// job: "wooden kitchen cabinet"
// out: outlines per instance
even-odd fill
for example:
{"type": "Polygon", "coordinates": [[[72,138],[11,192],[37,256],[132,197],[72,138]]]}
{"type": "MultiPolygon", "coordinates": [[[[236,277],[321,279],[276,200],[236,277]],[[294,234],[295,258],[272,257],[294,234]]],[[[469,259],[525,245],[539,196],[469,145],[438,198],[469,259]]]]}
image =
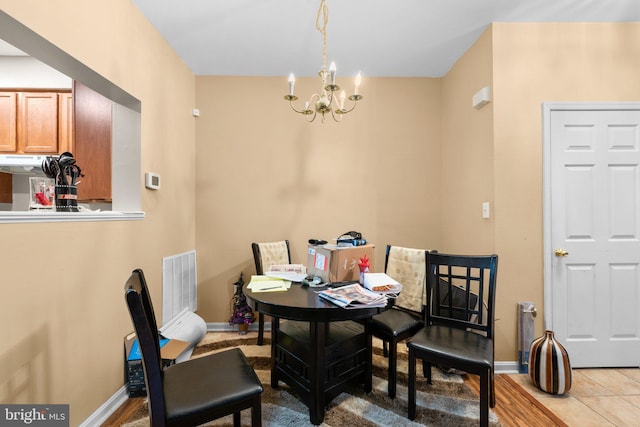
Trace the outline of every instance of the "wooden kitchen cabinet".
{"type": "Polygon", "coordinates": [[[59,152],[58,147],[58,94],[55,92],[18,92],[18,101],[17,140],[17,152],[31,154],[56,154],[59,152]]]}
{"type": "Polygon", "coordinates": [[[13,203],[12,190],[12,175],[5,173],[0,173],[0,203],[13,203]]]}
{"type": "MultiPolygon", "coordinates": [[[[111,183],[112,174],[111,137],[112,115],[112,101],[79,83],[74,81],[73,92],[50,91],[0,91],[0,154],[59,154],[66,151],[73,153],[77,164],[85,175],[78,186],[78,202],[112,202],[111,183]]],[[[11,195],[11,175],[0,174],[0,203],[9,203],[11,195]]]]}
{"type": "Polygon", "coordinates": [[[74,107],[74,143],[72,151],[76,160],[76,164],[80,167],[85,176],[81,178],[81,182],[78,186],[78,201],[87,202],[111,202],[112,157],[111,153],[112,101],[98,93],[78,82],[74,81],[73,89],[74,107]]]}
{"type": "Polygon", "coordinates": [[[17,149],[17,141],[16,137],[17,125],[17,106],[16,99],[17,97],[15,92],[0,92],[0,152],[15,152],[17,149]]]}
{"type": "Polygon", "coordinates": [[[0,96],[0,153],[11,154],[58,154],[69,149],[73,136],[71,124],[73,120],[72,109],[69,105],[72,101],[70,92],[48,91],[1,91],[0,96]]]}
{"type": "Polygon", "coordinates": [[[74,107],[72,94],[70,92],[66,93],[58,93],[58,147],[59,153],[66,152],[73,152],[73,140],[74,136],[73,127],[73,111],[74,107]]]}
{"type": "MultiPolygon", "coordinates": [[[[73,100],[71,91],[19,91],[5,90],[0,92],[0,154],[36,154],[53,155],[72,150],[73,144],[73,100]]],[[[12,175],[0,172],[0,203],[12,203],[12,175]]]]}

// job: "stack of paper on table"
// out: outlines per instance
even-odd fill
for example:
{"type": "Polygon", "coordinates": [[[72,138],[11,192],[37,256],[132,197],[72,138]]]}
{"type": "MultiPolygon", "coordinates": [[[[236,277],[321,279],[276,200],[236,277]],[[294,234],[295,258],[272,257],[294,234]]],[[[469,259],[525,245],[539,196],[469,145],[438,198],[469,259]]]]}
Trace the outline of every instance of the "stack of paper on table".
{"type": "Polygon", "coordinates": [[[291,285],[291,281],[278,278],[272,277],[265,275],[253,275],[250,282],[246,287],[254,292],[268,292],[285,291],[289,289],[291,285]]]}
{"type": "Polygon", "coordinates": [[[364,273],[364,287],[372,291],[384,293],[392,297],[396,297],[402,290],[402,285],[391,277],[384,273],[364,273]]]}
{"type": "Polygon", "coordinates": [[[341,307],[349,309],[353,308],[376,307],[383,307],[387,305],[387,299],[386,295],[370,291],[358,284],[354,284],[335,288],[318,291],[319,296],[341,307]]]}
{"type": "Polygon", "coordinates": [[[272,264],[269,269],[270,272],[294,272],[304,274],[306,274],[307,270],[306,266],[302,264],[272,264]]]}
{"type": "Polygon", "coordinates": [[[271,265],[269,271],[265,272],[264,275],[274,278],[278,278],[295,282],[301,282],[307,275],[307,269],[305,265],[299,264],[282,264],[280,265],[271,265]]]}

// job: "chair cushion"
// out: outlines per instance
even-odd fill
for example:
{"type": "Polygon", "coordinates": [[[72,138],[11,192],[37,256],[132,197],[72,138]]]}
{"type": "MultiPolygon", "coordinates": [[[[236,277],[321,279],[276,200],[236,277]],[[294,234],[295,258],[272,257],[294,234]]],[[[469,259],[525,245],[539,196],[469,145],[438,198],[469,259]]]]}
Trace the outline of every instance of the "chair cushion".
{"type": "Polygon", "coordinates": [[[420,312],[425,300],[426,269],[425,250],[421,249],[405,248],[391,245],[386,267],[386,274],[402,284],[403,288],[399,296],[395,301],[395,305],[416,312],[420,312]]]}
{"type": "Polygon", "coordinates": [[[263,390],[262,385],[242,351],[236,348],[173,365],[164,370],[164,386],[166,406],[167,424],[181,425],[202,423],[201,418],[206,413],[224,406],[236,403],[260,394],[263,390]]]}
{"type": "Polygon", "coordinates": [[[259,243],[258,244],[260,251],[260,255],[262,262],[263,271],[266,272],[270,271],[272,265],[286,264],[290,263],[286,241],[279,241],[275,242],[259,243]]]}
{"type": "Polygon", "coordinates": [[[419,313],[411,313],[397,309],[392,308],[372,317],[370,321],[374,331],[389,335],[396,337],[407,333],[412,334],[423,326],[423,322],[419,313]]]}
{"type": "Polygon", "coordinates": [[[494,350],[493,341],[477,333],[444,326],[427,326],[418,331],[407,344],[408,348],[414,351],[418,358],[425,358],[432,363],[457,368],[475,374],[479,374],[481,370],[493,368],[494,350]]]}

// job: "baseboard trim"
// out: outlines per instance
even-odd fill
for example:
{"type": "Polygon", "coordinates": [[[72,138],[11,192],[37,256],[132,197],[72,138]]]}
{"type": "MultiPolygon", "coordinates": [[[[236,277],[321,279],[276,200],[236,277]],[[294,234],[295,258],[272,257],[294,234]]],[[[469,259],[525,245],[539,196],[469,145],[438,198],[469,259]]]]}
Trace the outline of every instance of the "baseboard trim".
{"type": "MultiPolygon", "coordinates": [[[[128,398],[127,388],[125,384],[78,427],[90,427],[103,424],[128,398]]],[[[509,374],[518,373],[518,361],[509,361],[507,362],[495,362],[494,366],[496,374],[509,374]]],[[[237,326],[222,322],[207,322],[207,332],[229,332],[237,330],[237,326]]],[[[255,322],[249,326],[249,330],[254,331],[258,331],[258,324],[255,322]]],[[[265,331],[271,331],[271,322],[265,322],[264,326],[265,331]]]]}
{"type": "Polygon", "coordinates": [[[518,361],[503,361],[501,362],[494,362],[494,367],[495,373],[500,374],[518,374],[519,372],[518,365],[518,361]]]}
{"type": "MultiPolygon", "coordinates": [[[[207,332],[218,332],[237,331],[238,329],[237,325],[231,325],[227,323],[219,322],[210,322],[206,324],[207,328],[207,332]]],[[[258,331],[258,324],[259,323],[255,322],[249,325],[249,331],[258,331]]],[[[271,331],[271,322],[264,322],[264,331],[271,331]]]]}
{"type": "Polygon", "coordinates": [[[102,405],[88,418],[84,422],[79,425],[79,427],[90,427],[102,425],[128,398],[127,387],[124,385],[102,405]]]}

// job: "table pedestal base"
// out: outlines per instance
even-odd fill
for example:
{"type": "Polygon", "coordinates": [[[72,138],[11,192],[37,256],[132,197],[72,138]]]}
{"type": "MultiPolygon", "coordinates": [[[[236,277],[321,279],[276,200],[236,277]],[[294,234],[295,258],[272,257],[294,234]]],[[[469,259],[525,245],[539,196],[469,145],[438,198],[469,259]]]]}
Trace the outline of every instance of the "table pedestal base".
{"type": "Polygon", "coordinates": [[[323,422],[325,407],[332,399],[346,389],[349,383],[362,383],[368,393],[371,389],[371,343],[367,336],[363,325],[352,321],[328,322],[309,322],[288,321],[281,323],[275,320],[276,327],[272,329],[272,355],[271,386],[276,388],[280,379],[298,392],[310,410],[310,422],[317,425],[323,422]]]}

